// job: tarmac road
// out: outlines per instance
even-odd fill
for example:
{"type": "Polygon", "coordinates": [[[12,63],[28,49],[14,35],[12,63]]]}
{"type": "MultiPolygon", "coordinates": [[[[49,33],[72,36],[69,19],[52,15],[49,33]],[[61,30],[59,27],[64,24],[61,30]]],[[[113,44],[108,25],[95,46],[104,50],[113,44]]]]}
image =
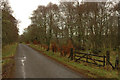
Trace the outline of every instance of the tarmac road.
{"type": "Polygon", "coordinates": [[[78,73],[66,67],[61,64],[60,64],[55,61],[51,59],[50,59],[42,54],[41,54],[38,52],[34,50],[26,45],[22,44],[19,44],[17,49],[17,53],[15,57],[16,62],[15,65],[16,63],[15,74],[15,78],[82,78],[82,76],[78,73]]]}

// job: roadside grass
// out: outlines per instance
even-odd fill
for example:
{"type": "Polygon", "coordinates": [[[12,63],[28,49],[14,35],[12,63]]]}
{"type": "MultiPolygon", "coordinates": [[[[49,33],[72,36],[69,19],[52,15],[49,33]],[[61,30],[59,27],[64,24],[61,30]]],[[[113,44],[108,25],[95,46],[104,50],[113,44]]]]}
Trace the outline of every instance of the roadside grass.
{"type": "Polygon", "coordinates": [[[16,51],[17,43],[13,43],[15,44],[10,44],[3,47],[2,50],[2,58],[6,58],[1,61],[3,61],[2,64],[3,65],[7,64],[11,62],[11,59],[7,58],[9,57],[13,57],[15,55],[16,51]]]}
{"type": "Polygon", "coordinates": [[[16,51],[17,45],[19,44],[15,43],[14,44],[10,44],[3,47],[2,48],[2,77],[5,78],[12,78],[14,75],[15,62],[14,58],[16,51]]]}
{"type": "Polygon", "coordinates": [[[43,54],[45,54],[49,56],[62,63],[75,70],[79,72],[82,72],[83,74],[89,76],[87,77],[96,78],[118,78],[118,71],[117,70],[107,69],[106,68],[108,67],[98,67],[94,65],[82,62],[77,62],[71,61],[66,57],[61,57],[59,52],[55,53],[54,53],[51,51],[47,51],[39,46],[39,45],[30,44],[29,46],[36,49],[40,51],[43,51],[43,54]]]}
{"type": "Polygon", "coordinates": [[[15,53],[17,45],[17,43],[13,44],[11,44],[7,45],[2,48],[2,57],[6,57],[13,56],[15,53]]]}

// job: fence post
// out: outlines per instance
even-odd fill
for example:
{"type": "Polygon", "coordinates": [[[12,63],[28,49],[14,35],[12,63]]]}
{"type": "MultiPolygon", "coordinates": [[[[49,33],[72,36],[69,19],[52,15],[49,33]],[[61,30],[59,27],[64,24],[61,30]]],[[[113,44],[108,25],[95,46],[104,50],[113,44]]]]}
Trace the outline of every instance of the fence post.
{"type": "Polygon", "coordinates": [[[73,48],[71,48],[70,55],[71,60],[73,60],[73,48]]]}
{"type": "Polygon", "coordinates": [[[103,56],[103,68],[105,65],[105,56],[103,56]]]}
{"type": "Polygon", "coordinates": [[[110,59],[110,52],[108,50],[106,53],[106,65],[109,65],[110,59]]]}
{"type": "Polygon", "coordinates": [[[115,64],[115,68],[118,69],[119,61],[118,54],[116,57],[115,64]]]}
{"type": "Polygon", "coordinates": [[[76,55],[76,53],[74,53],[74,61],[77,62],[76,55]]]}

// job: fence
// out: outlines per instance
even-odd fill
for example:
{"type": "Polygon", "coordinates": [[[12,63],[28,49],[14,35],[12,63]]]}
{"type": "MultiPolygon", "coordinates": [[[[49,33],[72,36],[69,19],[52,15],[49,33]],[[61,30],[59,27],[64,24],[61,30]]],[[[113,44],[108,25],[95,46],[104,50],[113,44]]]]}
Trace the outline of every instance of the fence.
{"type": "Polygon", "coordinates": [[[75,58],[74,56],[75,62],[80,61],[81,61],[94,64],[100,66],[105,66],[105,60],[106,56],[100,56],[93,54],[83,53],[79,52],[75,52],[75,56],[74,54],[75,58]],[[76,58],[77,57],[79,58],[76,58]],[[101,64],[100,65],[100,63],[101,63],[101,64]]]}
{"type": "Polygon", "coordinates": [[[71,47],[71,52],[69,58],[71,58],[71,60],[75,60],[75,62],[80,62],[81,61],[89,63],[94,64],[98,66],[103,66],[104,68],[105,65],[109,65],[114,69],[118,68],[116,69],[118,69],[119,61],[117,57],[115,61],[115,66],[113,66],[113,65],[110,61],[110,52],[108,51],[107,50],[106,55],[102,56],[94,54],[84,53],[79,52],[75,51],[73,53],[73,49],[71,47]]]}

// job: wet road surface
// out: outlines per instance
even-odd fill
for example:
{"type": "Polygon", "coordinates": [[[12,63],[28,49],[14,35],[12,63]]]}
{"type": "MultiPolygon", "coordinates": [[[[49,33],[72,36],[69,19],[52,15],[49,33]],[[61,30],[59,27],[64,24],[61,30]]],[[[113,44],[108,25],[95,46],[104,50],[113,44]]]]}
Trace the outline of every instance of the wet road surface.
{"type": "Polygon", "coordinates": [[[16,78],[82,78],[82,77],[79,73],[75,72],[72,70],[66,67],[65,67],[62,65],[51,59],[50,59],[42,54],[41,54],[38,52],[34,50],[26,45],[22,44],[19,44],[17,49],[17,53],[15,58],[16,62],[15,77],[16,78]]]}

